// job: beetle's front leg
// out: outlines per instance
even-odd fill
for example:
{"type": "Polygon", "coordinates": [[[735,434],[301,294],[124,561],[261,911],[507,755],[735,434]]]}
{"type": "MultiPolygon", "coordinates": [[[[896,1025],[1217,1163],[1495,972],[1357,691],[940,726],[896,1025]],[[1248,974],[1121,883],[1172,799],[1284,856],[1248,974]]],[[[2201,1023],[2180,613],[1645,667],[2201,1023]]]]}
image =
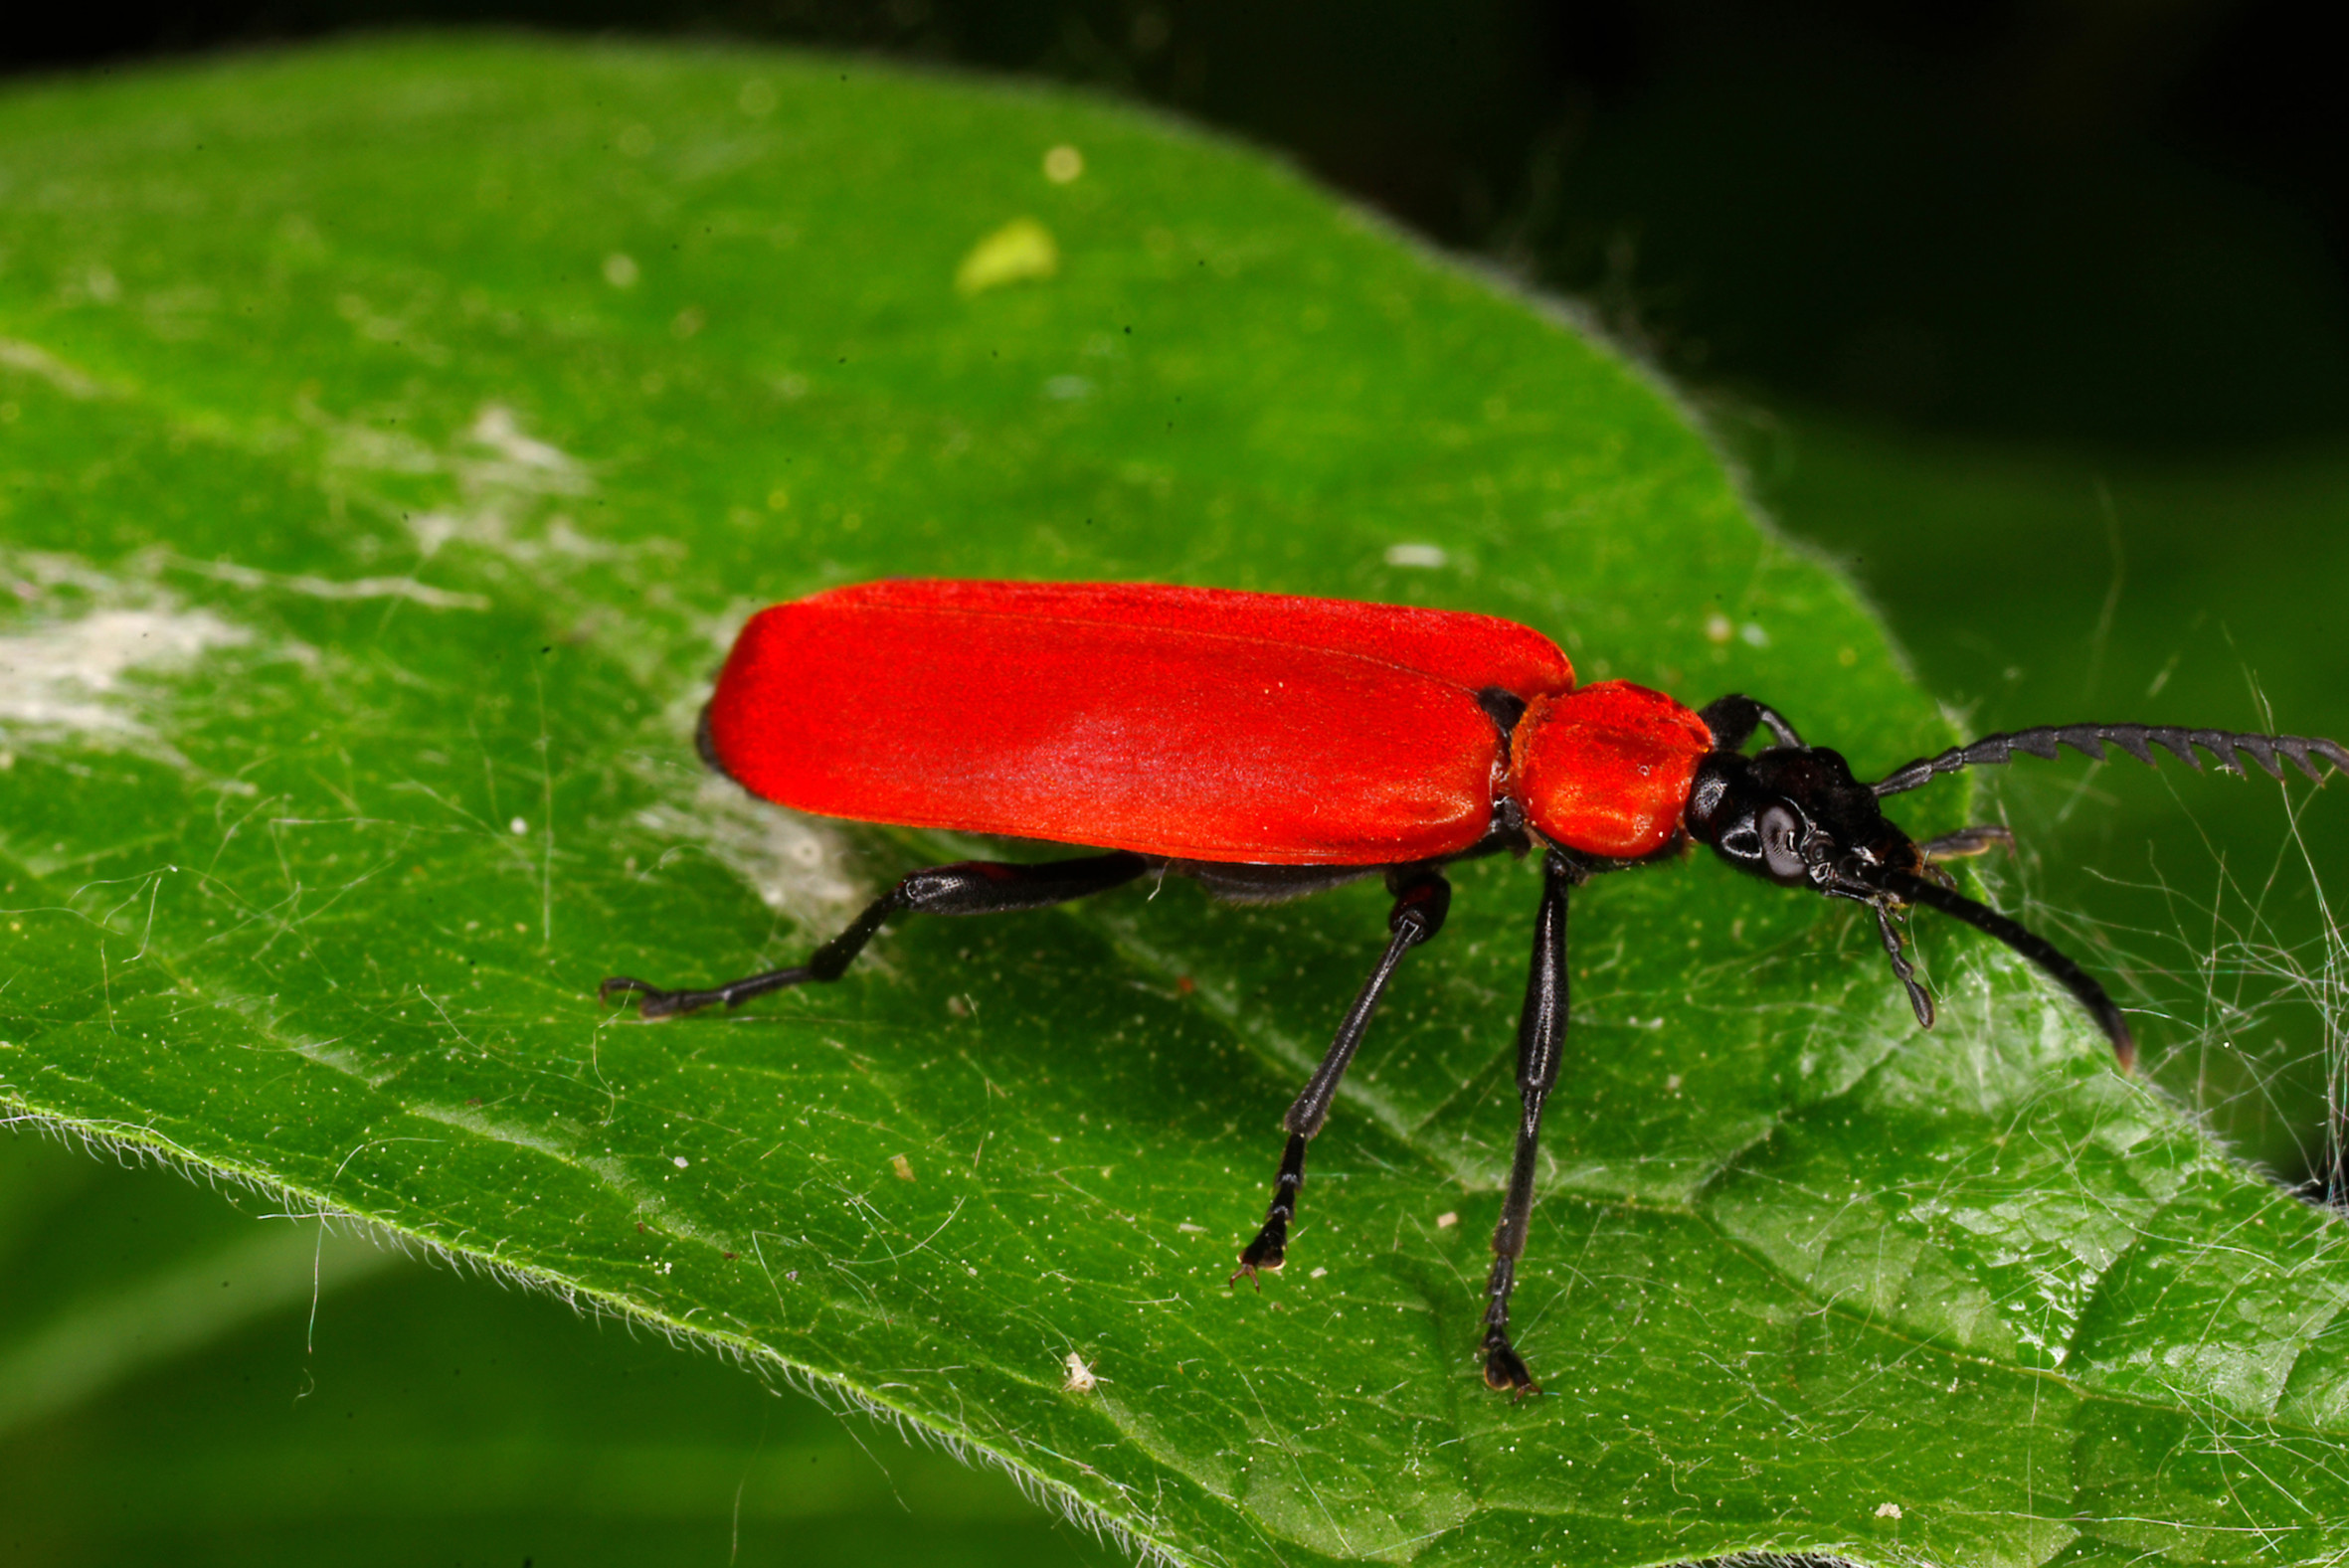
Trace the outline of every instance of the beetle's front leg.
{"type": "Polygon", "coordinates": [[[1289,1225],[1293,1221],[1302,1184],[1307,1143],[1325,1124],[1340,1083],[1404,953],[1437,935],[1449,910],[1450,884],[1438,870],[1426,868],[1389,874],[1395,900],[1389,919],[1391,940],[1343,1020],[1326,1055],[1282,1121],[1289,1135],[1266,1219],[1256,1238],[1241,1252],[1239,1265],[1226,1284],[1283,1267],[1289,1225]]]}
{"type": "Polygon", "coordinates": [[[1916,847],[1921,858],[1928,864],[1937,864],[1947,860],[1978,855],[2000,847],[2012,853],[2016,846],[2012,830],[2002,825],[1982,824],[1959,829],[1918,843],[1916,847]]]}
{"type": "Polygon", "coordinates": [[[1714,701],[1701,710],[1699,716],[1714,736],[1717,749],[1733,753],[1741,751],[1757,728],[1768,728],[1776,749],[1803,749],[1803,742],[1787,720],[1765,704],[1742,694],[1729,694],[1714,701]]]}
{"type": "Polygon", "coordinates": [[[1589,877],[1588,868],[1553,848],[1544,861],[1544,888],[1535,931],[1531,973],[1520,1026],[1517,1078],[1521,1099],[1521,1118],[1507,1193],[1493,1243],[1495,1259],[1488,1285],[1484,1376],[1489,1387],[1519,1395],[1541,1391],[1508,1335],[1509,1303],[1530,1226],[1541,1116],[1545,1102],[1556,1080],[1568,1027],[1569,997],[1567,962],[1568,894],[1589,877]]]}

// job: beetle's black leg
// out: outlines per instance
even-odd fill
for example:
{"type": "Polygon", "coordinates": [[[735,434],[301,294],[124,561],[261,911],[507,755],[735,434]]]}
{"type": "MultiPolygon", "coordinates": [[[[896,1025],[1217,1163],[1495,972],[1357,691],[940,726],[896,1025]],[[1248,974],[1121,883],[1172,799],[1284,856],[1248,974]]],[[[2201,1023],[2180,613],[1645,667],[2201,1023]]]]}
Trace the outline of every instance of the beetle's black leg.
{"type": "Polygon", "coordinates": [[[1768,728],[1776,749],[1803,749],[1804,744],[1789,722],[1768,706],[1742,694],[1729,694],[1716,700],[1700,711],[1699,716],[1713,734],[1717,750],[1733,753],[1741,751],[1757,727],[1768,728]]]}
{"type": "Polygon", "coordinates": [[[1916,848],[1928,864],[1981,854],[1995,848],[2003,848],[2012,852],[2015,845],[2014,833],[2004,826],[1986,824],[1963,828],[1919,843],[1916,848]]]}
{"type": "Polygon", "coordinates": [[[1493,1244],[1495,1259],[1488,1285],[1484,1375],[1489,1387],[1519,1395],[1540,1392],[1508,1334],[1509,1301],[1530,1225],[1540,1121],[1545,1101],[1557,1077],[1569,1020],[1567,954],[1568,894],[1589,877],[1588,869],[1554,848],[1545,856],[1543,892],[1534,938],[1532,968],[1520,1026],[1517,1076],[1522,1112],[1507,1193],[1493,1244]]]}
{"type": "Polygon", "coordinates": [[[1880,935],[1892,968],[1904,987],[1920,1027],[1930,1029],[1935,1021],[1935,1006],[1928,991],[1914,976],[1913,966],[1904,955],[1901,935],[1885,901],[1881,900],[1871,903],[1880,928],[1880,935]]]}
{"type": "Polygon", "coordinates": [[[1389,917],[1390,941],[1341,1023],[1329,1050],[1282,1121],[1289,1135],[1265,1222],[1255,1239],[1242,1251],[1238,1268],[1226,1283],[1283,1267],[1289,1225],[1295,1216],[1308,1141],[1324,1127],[1342,1078],[1366,1031],[1376,1006],[1406,952],[1436,936],[1446,918],[1451,888],[1440,872],[1423,867],[1389,876],[1396,899],[1389,917]]]}
{"type": "Polygon", "coordinates": [[[1118,852],[1037,864],[971,861],[914,871],[865,909],[846,930],[816,951],[805,964],[763,972],[705,989],[666,990],[630,976],[612,976],[599,985],[600,1001],[625,992],[641,995],[640,1016],[651,1018],[692,1011],[718,1002],[731,1007],[753,997],[809,981],[835,981],[884,925],[900,914],[981,915],[1038,909],[1109,890],[1141,875],[1150,863],[1137,853],[1118,852]]]}

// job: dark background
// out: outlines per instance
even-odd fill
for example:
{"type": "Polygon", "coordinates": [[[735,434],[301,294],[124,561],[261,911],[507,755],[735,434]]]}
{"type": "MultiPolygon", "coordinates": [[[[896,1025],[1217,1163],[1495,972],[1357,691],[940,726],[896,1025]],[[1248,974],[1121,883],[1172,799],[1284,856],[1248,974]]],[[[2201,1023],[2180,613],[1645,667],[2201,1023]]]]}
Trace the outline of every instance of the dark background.
{"type": "Polygon", "coordinates": [[[293,42],[357,28],[490,22],[567,31],[810,43],[1074,82],[1145,99],[1285,150],[1319,176],[1446,245],[1475,252],[1598,304],[1610,324],[1685,378],[1939,430],[2139,446],[2255,442],[2340,432],[2349,415],[2349,110],[2321,6],[2289,0],[2058,0],[2044,4],[1726,3],[1346,0],[753,0],[749,3],[435,3],[423,0],[216,0],[145,20],[105,7],[44,7],[11,21],[0,70],[104,70],[162,56],[293,42]]]}

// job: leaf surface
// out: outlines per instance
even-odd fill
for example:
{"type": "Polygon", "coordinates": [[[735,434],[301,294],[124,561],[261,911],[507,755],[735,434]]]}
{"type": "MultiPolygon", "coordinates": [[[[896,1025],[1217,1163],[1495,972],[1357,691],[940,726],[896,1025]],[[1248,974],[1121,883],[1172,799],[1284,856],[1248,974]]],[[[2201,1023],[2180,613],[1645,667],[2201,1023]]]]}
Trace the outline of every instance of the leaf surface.
{"type": "MultiPolygon", "coordinates": [[[[1465,867],[1444,936],[1406,966],[1315,1154],[1290,1269],[1260,1295],[1223,1283],[1268,1191],[1284,1108],[1384,937],[1374,886],[1276,909],[1218,909],[1188,884],[1131,888],[1062,913],[905,925],[846,980],[718,1016],[647,1026],[594,1005],[604,973],[698,981],[793,960],[903,870],[975,845],[788,816],[702,775],[691,722],[733,628],[758,605],[886,574],[1173,580],[1482,610],[1556,635],[1584,677],[1762,695],[1869,776],[1947,739],[1846,585],[1757,527],[1682,411],[1636,370],[1502,286],[1419,253],[1255,156],[1083,97],[891,75],[862,62],[416,40],[17,93],[0,103],[0,183],[13,218],[0,289],[0,539],[5,539],[0,1093],[15,1111],[150,1147],[824,1380],[992,1455],[1141,1542],[1198,1562],[1670,1561],[1764,1547],[1891,1561],[2313,1560],[2348,1547],[2340,1228],[2225,1160],[2165,1102],[2119,1077],[2066,998],[1962,932],[1922,932],[1944,1022],[1918,1038],[1865,921],[1696,863],[1601,879],[1574,902],[1575,1015],[1516,1321],[1549,1397],[1513,1406],[1475,1376],[1479,1291],[1517,1109],[1510,1053],[1536,888],[1524,866],[1465,867]]],[[[1908,810],[1919,834],[1958,825],[1966,801],[1949,787],[1908,810]]]]}

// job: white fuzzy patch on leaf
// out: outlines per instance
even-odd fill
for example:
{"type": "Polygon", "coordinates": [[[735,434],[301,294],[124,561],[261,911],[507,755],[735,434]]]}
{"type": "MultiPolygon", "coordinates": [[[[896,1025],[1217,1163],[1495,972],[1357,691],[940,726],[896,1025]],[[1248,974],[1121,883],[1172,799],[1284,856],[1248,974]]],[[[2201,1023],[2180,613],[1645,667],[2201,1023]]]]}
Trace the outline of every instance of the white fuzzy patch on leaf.
{"type": "Polygon", "coordinates": [[[206,609],[159,604],[141,608],[99,608],[66,620],[41,622],[0,632],[0,735],[69,736],[118,745],[154,739],[127,690],[133,675],[184,673],[212,650],[250,643],[253,633],[206,609]]]}
{"type": "Polygon", "coordinates": [[[0,365],[39,377],[71,397],[85,400],[97,397],[105,390],[96,380],[38,346],[17,339],[0,338],[0,365]]]}

